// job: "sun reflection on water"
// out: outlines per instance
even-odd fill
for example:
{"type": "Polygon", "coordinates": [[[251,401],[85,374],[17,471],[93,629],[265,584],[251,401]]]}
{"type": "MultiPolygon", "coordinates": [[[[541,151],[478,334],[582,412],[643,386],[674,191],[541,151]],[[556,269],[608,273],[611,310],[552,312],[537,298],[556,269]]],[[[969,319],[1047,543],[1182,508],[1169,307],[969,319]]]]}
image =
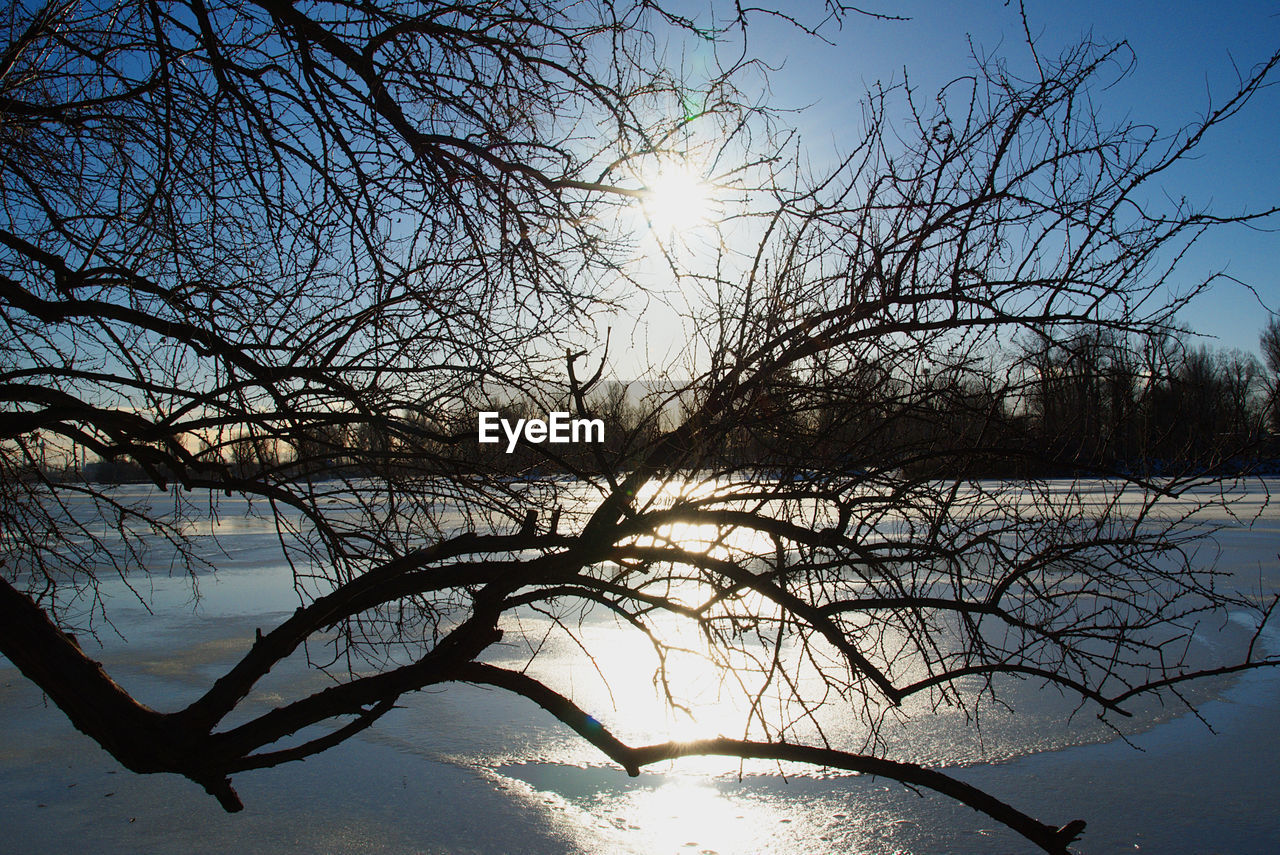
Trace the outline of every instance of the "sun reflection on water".
{"type": "Polygon", "coordinates": [[[584,850],[623,853],[698,853],[702,855],[779,855],[799,852],[836,853],[854,851],[884,855],[902,850],[882,846],[885,829],[898,833],[892,825],[895,815],[860,803],[869,797],[879,803],[882,788],[863,778],[823,780],[784,779],[776,775],[740,780],[733,776],[705,777],[679,772],[646,775],[623,784],[600,773],[560,766],[504,767],[499,774],[536,798],[543,798],[558,814],[575,814],[590,833],[612,839],[585,841],[584,850]]]}
{"type": "Polygon", "coordinates": [[[758,835],[761,805],[745,804],[743,799],[731,799],[722,795],[717,788],[699,780],[678,777],[670,780],[657,788],[636,793],[629,806],[630,822],[641,830],[651,851],[673,852],[684,849],[704,853],[745,851],[758,835]]]}

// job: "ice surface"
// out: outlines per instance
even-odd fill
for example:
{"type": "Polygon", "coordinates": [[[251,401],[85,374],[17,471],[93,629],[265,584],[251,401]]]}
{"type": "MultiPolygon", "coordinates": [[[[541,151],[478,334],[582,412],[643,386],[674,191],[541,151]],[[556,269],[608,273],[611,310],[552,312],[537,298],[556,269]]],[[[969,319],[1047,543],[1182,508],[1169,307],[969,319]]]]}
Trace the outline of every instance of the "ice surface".
{"type": "MultiPolygon", "coordinates": [[[[892,782],[757,765],[743,770],[722,761],[681,761],[631,779],[531,704],[495,691],[462,686],[418,694],[364,735],[308,761],[236,776],[247,811],[228,816],[194,784],[174,776],[133,776],[82,735],[4,660],[0,660],[0,822],[11,852],[401,852],[740,852],[995,853],[1027,850],[1022,840],[942,797],[920,797],[892,782]]],[[[1252,672],[1198,689],[1202,714],[1219,733],[1178,709],[1151,710],[1127,745],[1084,713],[1064,723],[1066,705],[1031,683],[1011,688],[1017,715],[992,708],[976,731],[957,712],[915,716],[887,736],[895,756],[936,764],[1047,821],[1089,820],[1079,852],[1258,853],[1280,850],[1280,673],[1252,672]]],[[[124,639],[102,626],[94,653],[119,681],[145,701],[166,709],[192,698],[251,642],[255,627],[270,627],[298,603],[287,564],[262,560],[274,531],[249,517],[224,513],[216,525],[220,555],[216,572],[200,575],[197,601],[185,576],[156,575],[146,586],[154,616],[121,584],[107,585],[110,613],[124,639]]],[[[1257,482],[1213,518],[1225,527],[1217,536],[1220,564],[1258,590],[1280,590],[1280,513],[1264,501],[1277,483],[1257,482]]],[[[320,678],[297,662],[274,673],[250,702],[264,709],[320,678]]],[[[577,684],[602,715],[625,723],[645,719],[622,698],[606,703],[582,675],[577,684]]],[[[1280,649],[1274,630],[1263,638],[1269,650],[1280,649]]],[[[1239,640],[1245,629],[1236,626],[1221,638],[1239,640]]],[[[607,634],[608,623],[588,627],[607,634]]]]}

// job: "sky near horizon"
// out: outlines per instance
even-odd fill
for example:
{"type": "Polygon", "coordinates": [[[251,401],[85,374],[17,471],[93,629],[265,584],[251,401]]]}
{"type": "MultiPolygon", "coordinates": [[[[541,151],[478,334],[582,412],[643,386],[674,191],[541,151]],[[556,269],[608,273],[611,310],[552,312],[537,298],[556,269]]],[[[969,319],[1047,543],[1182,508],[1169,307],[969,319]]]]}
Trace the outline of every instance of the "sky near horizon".
{"type": "MultiPolygon", "coordinates": [[[[796,120],[810,152],[838,151],[842,138],[856,132],[863,94],[874,82],[901,82],[905,73],[920,93],[930,94],[973,67],[970,49],[1000,55],[1016,67],[1031,63],[1017,1],[881,0],[864,8],[909,19],[889,22],[850,14],[841,28],[824,31],[834,44],[824,45],[766,17],[753,21],[750,52],[777,68],[770,76],[771,104],[808,107],[796,120]]],[[[1073,2],[1025,0],[1026,14],[1041,57],[1048,58],[1088,36],[1099,42],[1128,41],[1136,60],[1131,75],[1092,96],[1108,124],[1128,120],[1152,124],[1170,134],[1228,98],[1242,75],[1280,49],[1280,4],[1251,0],[1221,4],[1127,0],[1073,2]]],[[[1205,236],[1185,261],[1181,282],[1222,271],[1253,289],[1225,282],[1184,309],[1182,320],[1214,348],[1238,348],[1258,353],[1258,338],[1270,311],[1280,311],[1280,233],[1232,226],[1205,236]]],[[[1195,161],[1165,175],[1160,188],[1170,196],[1208,205],[1224,215],[1275,204],[1280,184],[1280,85],[1271,85],[1201,147],[1195,161]]],[[[1280,229],[1280,216],[1270,225],[1280,229]]]]}

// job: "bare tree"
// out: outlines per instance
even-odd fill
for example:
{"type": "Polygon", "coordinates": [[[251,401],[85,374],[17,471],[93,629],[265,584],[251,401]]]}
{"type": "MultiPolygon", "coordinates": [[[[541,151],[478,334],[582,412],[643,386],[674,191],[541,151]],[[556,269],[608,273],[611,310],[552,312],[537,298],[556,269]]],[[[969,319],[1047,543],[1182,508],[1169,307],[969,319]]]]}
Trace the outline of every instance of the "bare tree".
{"type": "MultiPolygon", "coordinates": [[[[1048,852],[1065,852],[1084,824],[1046,824],[954,778],[884,754],[877,725],[915,700],[971,707],[1022,679],[1050,684],[1106,718],[1125,716],[1140,695],[1175,695],[1187,680],[1271,663],[1253,652],[1202,668],[1179,657],[1207,612],[1272,609],[1234,591],[1191,547],[1204,532],[1192,516],[1163,514],[1161,502],[1198,482],[1120,477],[1058,492],[1034,481],[972,481],[956,461],[1025,455],[1007,429],[1034,381],[1007,369],[1000,352],[1016,335],[1091,330],[1140,343],[1167,332],[1186,296],[1167,298],[1171,258],[1206,226],[1265,218],[1270,210],[1226,218],[1186,206],[1149,212],[1147,189],[1273,77],[1273,56],[1203,120],[1167,137],[1137,125],[1104,126],[1085,97],[1124,51],[1085,43],[1022,80],[995,59],[945,89],[926,111],[909,88],[875,90],[846,159],[817,180],[783,179],[764,116],[736,93],[737,60],[702,82],[697,111],[651,120],[690,95],[654,52],[659,30],[734,40],[743,22],[710,34],[645,2],[564,11],[556,4],[298,4],[261,0],[196,3],[86,3],[10,9],[0,70],[0,170],[4,196],[0,289],[5,578],[0,581],[0,649],[86,733],[133,771],[182,773],[237,811],[230,775],[306,757],[352,737],[422,687],[461,682],[497,687],[532,700],[629,770],[690,753],[798,761],[876,774],[946,794],[994,817],[1048,852]],[[93,589],[100,574],[146,572],[131,544],[159,534],[192,563],[201,560],[174,517],[124,505],[111,490],[54,479],[36,444],[47,439],[67,452],[133,457],[159,486],[257,496],[271,504],[297,566],[302,604],[191,704],[167,713],[141,706],[78,647],[62,593],[93,589]],[[610,208],[642,194],[623,165],[664,156],[691,122],[712,126],[725,175],[757,162],[770,184],[764,216],[743,218],[715,257],[665,258],[692,290],[688,382],[654,382],[631,404],[602,390],[595,318],[623,301],[612,281],[628,248],[608,225],[610,208]],[[628,746],[555,680],[494,662],[494,644],[535,613],[566,634],[591,609],[610,612],[667,658],[685,626],[749,700],[736,738],[628,746]],[[521,449],[524,477],[475,446],[475,408],[502,396],[539,405],[568,400],[581,417],[604,405],[633,435],[572,457],[544,444],[521,449]],[[346,667],[335,684],[263,713],[232,717],[274,665],[323,636],[346,667]],[[843,745],[824,731],[822,707],[854,710],[869,726],[861,743],[843,745]],[[68,508],[84,496],[115,524],[123,550],[68,508]]],[[[673,706],[683,691],[661,668],[657,676],[673,706]]]]}
{"type": "Polygon", "coordinates": [[[1260,338],[1260,345],[1265,362],[1272,375],[1267,390],[1268,417],[1273,430],[1280,430],[1280,319],[1272,315],[1260,338]]]}

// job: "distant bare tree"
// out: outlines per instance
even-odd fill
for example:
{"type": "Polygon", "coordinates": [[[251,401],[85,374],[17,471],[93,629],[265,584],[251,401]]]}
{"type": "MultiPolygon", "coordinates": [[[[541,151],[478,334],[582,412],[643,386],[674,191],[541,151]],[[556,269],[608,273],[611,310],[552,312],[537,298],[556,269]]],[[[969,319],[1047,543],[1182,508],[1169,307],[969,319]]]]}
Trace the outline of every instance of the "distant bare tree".
{"type": "MultiPolygon", "coordinates": [[[[649,4],[345,4],[194,0],[186,3],[98,2],[10,8],[0,63],[0,362],[4,575],[0,583],[0,649],[86,733],[133,771],[182,773],[237,811],[230,775],[308,757],[369,728],[409,692],[458,681],[501,688],[532,700],[629,770],[692,753],[797,761],[876,774],[946,794],[995,818],[1048,852],[1065,852],[1084,823],[1046,824],[944,773],[885,756],[877,726],[916,697],[971,708],[1021,679],[1050,684],[1105,718],[1124,717],[1140,695],[1176,695],[1184,681],[1272,663],[1247,650],[1204,668],[1180,658],[1206,615],[1236,609],[1270,615],[1197,558],[1194,518],[1161,513],[1161,498],[1186,494],[1196,480],[1119,478],[1056,492],[1035,481],[970,481],[955,461],[1020,454],[1007,426],[1034,381],[1001,367],[1000,349],[1017,335],[1099,331],[1141,344],[1167,332],[1185,298],[1167,299],[1168,258],[1209,225],[1263,219],[1271,210],[1225,218],[1183,204],[1156,213],[1147,189],[1274,78],[1273,56],[1203,120],[1167,137],[1139,125],[1106,126],[1086,97],[1123,51],[1084,43],[1025,79],[990,59],[923,109],[907,87],[874,90],[845,160],[815,181],[787,174],[762,128],[768,122],[732,88],[741,64],[718,70],[697,92],[698,109],[663,121],[690,93],[653,52],[659,32],[732,41],[744,22],[712,32],[649,4]],[[175,516],[155,517],[92,485],[54,480],[35,445],[45,440],[110,459],[131,455],[158,485],[268,499],[298,567],[302,604],[186,708],[164,713],[140,705],[77,646],[60,595],[111,572],[134,578],[148,569],[129,545],[159,534],[192,563],[201,559],[175,516]],[[598,405],[594,318],[624,302],[613,282],[629,247],[608,225],[612,207],[641,194],[619,165],[666,154],[677,131],[696,121],[713,127],[724,173],[757,160],[771,179],[765,213],[719,244],[718,254],[665,259],[706,300],[691,300],[688,383],[652,383],[631,405],[605,391],[603,405],[636,431],[630,440],[572,460],[546,445],[523,447],[524,475],[475,447],[474,409],[493,400],[568,401],[584,417],[598,405]],[[611,613],[665,657],[676,652],[672,626],[689,627],[750,701],[736,737],[628,746],[575,698],[570,685],[492,662],[493,645],[538,613],[566,634],[592,608],[611,613]],[[231,719],[273,666],[325,635],[348,666],[330,687],[231,719]],[[822,707],[854,710],[870,728],[862,744],[836,744],[823,732],[822,707]],[[86,495],[116,527],[125,549],[106,544],[99,527],[62,509],[86,495]]],[[[656,677],[674,705],[684,690],[661,669],[656,677]]]]}
{"type": "Polygon", "coordinates": [[[1260,338],[1260,343],[1264,360],[1271,373],[1271,378],[1267,392],[1269,417],[1273,431],[1280,432],[1280,318],[1273,315],[1270,319],[1260,338]]]}
{"type": "Polygon", "coordinates": [[[1265,378],[1262,366],[1253,355],[1237,350],[1218,352],[1218,374],[1222,385],[1223,411],[1221,416],[1225,435],[1238,441],[1242,439],[1256,439],[1260,434],[1263,426],[1258,417],[1263,411],[1257,404],[1260,382],[1265,378]]]}

